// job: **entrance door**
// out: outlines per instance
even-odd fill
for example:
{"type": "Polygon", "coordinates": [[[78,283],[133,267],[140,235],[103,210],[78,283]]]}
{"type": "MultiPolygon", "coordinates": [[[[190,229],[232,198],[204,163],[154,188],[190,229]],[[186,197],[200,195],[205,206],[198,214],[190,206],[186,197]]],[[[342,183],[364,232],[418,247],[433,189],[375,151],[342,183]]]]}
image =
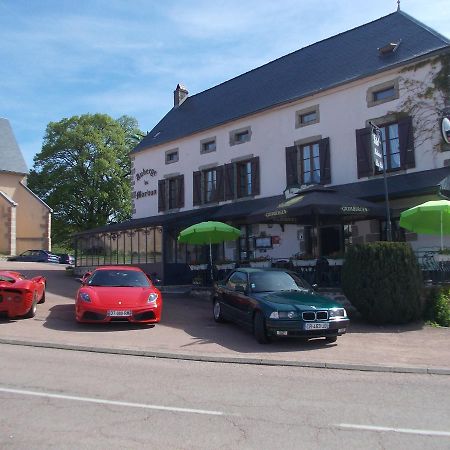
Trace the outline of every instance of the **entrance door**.
{"type": "Polygon", "coordinates": [[[321,247],[320,252],[321,256],[327,256],[337,252],[342,252],[344,247],[342,226],[329,226],[325,227],[320,227],[320,235],[321,247]]]}

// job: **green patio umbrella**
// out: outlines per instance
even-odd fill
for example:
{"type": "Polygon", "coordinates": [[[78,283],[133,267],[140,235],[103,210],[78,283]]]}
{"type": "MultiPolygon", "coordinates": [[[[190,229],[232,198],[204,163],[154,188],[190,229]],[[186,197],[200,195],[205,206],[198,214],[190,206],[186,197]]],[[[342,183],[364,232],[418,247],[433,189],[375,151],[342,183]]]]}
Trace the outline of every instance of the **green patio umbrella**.
{"type": "Polygon", "coordinates": [[[211,280],[213,279],[212,270],[212,252],[211,245],[224,242],[225,241],[236,240],[240,235],[240,230],[222,222],[212,221],[206,221],[191,226],[181,231],[178,237],[179,242],[188,244],[207,245],[209,244],[209,250],[211,273],[211,280]]]}
{"type": "Polygon", "coordinates": [[[436,201],[429,201],[411,208],[402,212],[400,216],[400,226],[408,230],[421,234],[425,234],[440,235],[441,239],[441,249],[443,249],[443,234],[450,234],[450,201],[446,200],[438,200],[436,201]]]}

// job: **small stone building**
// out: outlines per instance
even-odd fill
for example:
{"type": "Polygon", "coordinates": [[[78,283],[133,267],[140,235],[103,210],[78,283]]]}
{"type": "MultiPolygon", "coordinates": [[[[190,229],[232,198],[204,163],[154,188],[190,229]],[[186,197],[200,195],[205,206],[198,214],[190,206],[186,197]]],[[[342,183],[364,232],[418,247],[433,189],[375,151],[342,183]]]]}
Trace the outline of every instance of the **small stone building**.
{"type": "Polygon", "coordinates": [[[36,249],[51,250],[51,208],[33,193],[26,185],[28,170],[24,158],[15,138],[8,119],[0,118],[0,254],[12,255],[19,254],[28,249],[36,249]]]}

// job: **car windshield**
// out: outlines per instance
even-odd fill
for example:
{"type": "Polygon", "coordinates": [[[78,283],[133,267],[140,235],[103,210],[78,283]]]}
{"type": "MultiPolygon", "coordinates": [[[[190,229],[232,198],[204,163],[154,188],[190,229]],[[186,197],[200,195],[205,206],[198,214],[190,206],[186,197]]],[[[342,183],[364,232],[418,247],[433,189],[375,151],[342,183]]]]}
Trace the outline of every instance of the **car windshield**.
{"type": "Polygon", "coordinates": [[[149,280],[143,272],[131,270],[100,270],[93,273],[87,284],[90,286],[127,287],[146,287],[150,286],[149,280]]]}
{"type": "Polygon", "coordinates": [[[280,271],[262,271],[253,273],[250,276],[250,285],[252,292],[261,292],[284,291],[301,291],[299,290],[307,291],[311,289],[303,280],[286,272],[280,271]]]}
{"type": "Polygon", "coordinates": [[[12,283],[15,282],[15,279],[11,277],[4,275],[0,275],[0,281],[12,283]]]}

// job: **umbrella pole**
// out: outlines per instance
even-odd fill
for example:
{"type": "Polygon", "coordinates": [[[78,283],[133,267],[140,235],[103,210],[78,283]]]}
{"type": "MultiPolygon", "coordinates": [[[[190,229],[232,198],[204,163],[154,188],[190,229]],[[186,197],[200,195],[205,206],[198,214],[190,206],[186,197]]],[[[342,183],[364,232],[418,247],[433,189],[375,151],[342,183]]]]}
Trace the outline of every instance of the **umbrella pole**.
{"type": "Polygon", "coordinates": [[[209,247],[210,264],[210,268],[211,282],[213,285],[213,274],[212,257],[212,251],[211,242],[210,240],[209,247]]]}
{"type": "Polygon", "coordinates": [[[443,212],[441,208],[440,215],[440,219],[441,231],[440,229],[441,233],[441,252],[443,249],[443,212]]]}

